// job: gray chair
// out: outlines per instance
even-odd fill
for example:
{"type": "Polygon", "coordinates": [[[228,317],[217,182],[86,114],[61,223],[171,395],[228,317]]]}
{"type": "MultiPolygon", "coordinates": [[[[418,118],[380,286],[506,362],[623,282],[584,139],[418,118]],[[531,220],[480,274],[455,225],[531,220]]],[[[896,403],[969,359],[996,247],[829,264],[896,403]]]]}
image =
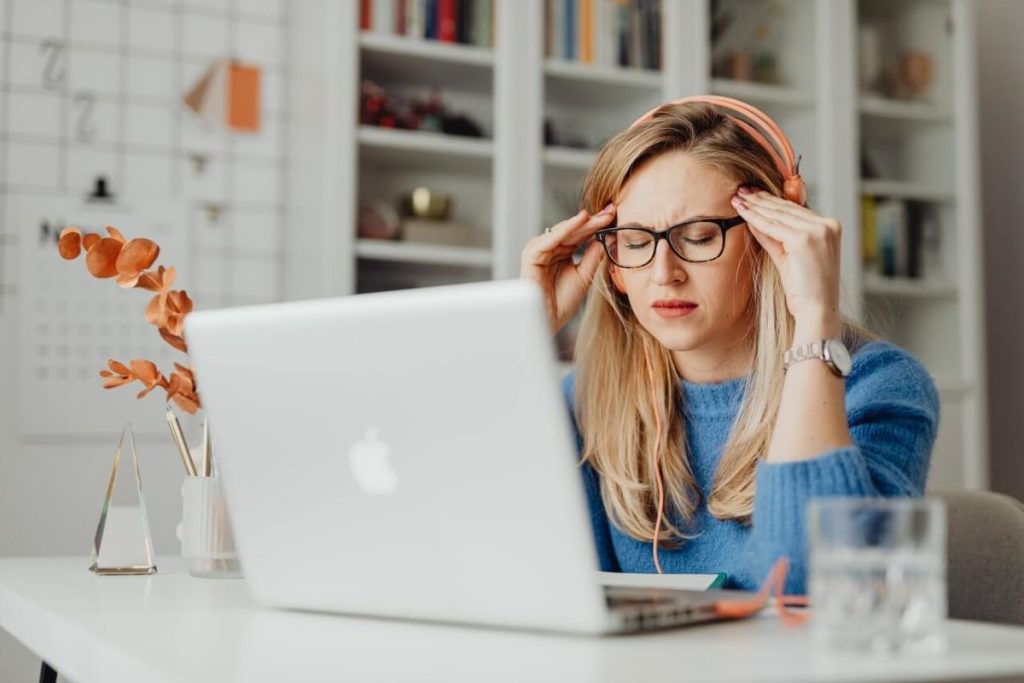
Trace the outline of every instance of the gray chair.
{"type": "Polygon", "coordinates": [[[936,496],[946,501],[948,513],[948,566],[949,614],[951,618],[1024,625],[1024,504],[1010,496],[989,492],[933,492],[936,496]]]}

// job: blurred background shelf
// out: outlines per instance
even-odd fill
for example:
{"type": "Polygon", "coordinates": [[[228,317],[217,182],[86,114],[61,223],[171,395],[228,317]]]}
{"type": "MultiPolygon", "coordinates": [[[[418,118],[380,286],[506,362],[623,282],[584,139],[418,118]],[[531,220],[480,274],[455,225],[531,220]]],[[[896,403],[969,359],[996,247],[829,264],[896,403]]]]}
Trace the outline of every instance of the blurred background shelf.
{"type": "Polygon", "coordinates": [[[814,102],[813,92],[791,87],[723,78],[716,78],[711,80],[711,93],[743,100],[761,108],[767,105],[780,105],[786,107],[806,107],[813,106],[814,102]]]}
{"type": "Polygon", "coordinates": [[[862,179],[861,184],[861,192],[866,195],[925,201],[942,202],[949,202],[954,201],[955,195],[952,191],[948,191],[938,187],[909,181],[874,179],[862,179]]]}
{"type": "Polygon", "coordinates": [[[934,104],[896,100],[876,95],[863,95],[860,99],[859,110],[862,115],[883,118],[903,120],[926,123],[931,122],[945,123],[949,121],[951,117],[950,112],[944,108],[934,104]]]}
{"type": "Polygon", "coordinates": [[[958,289],[954,283],[939,279],[924,280],[901,277],[886,277],[873,273],[866,273],[864,279],[864,292],[868,295],[932,298],[957,297],[958,289]]]}
{"type": "Polygon", "coordinates": [[[492,263],[492,254],[491,249],[421,244],[399,241],[360,239],[356,241],[356,256],[367,259],[424,264],[481,267],[489,267],[492,263]]]}

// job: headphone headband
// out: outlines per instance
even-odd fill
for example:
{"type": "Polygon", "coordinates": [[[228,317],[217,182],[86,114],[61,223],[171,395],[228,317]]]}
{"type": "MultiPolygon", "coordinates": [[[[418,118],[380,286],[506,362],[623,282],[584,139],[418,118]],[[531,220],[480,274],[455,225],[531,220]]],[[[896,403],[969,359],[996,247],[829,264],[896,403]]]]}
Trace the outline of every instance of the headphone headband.
{"type": "Polygon", "coordinates": [[[729,97],[710,95],[699,95],[681,98],[664,103],[650,110],[631,124],[630,129],[652,119],[655,113],[666,105],[689,103],[704,103],[714,105],[768,152],[784,180],[783,191],[785,197],[801,205],[806,204],[806,185],[799,173],[799,158],[795,154],[789,141],[779,125],[765,113],[749,104],[729,97]]]}

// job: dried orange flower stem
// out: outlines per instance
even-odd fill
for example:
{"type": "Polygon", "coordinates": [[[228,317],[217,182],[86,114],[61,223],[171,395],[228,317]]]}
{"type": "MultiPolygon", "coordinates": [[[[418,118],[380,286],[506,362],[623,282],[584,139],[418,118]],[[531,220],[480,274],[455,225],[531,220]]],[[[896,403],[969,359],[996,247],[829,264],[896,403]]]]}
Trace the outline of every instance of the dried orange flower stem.
{"type": "MultiPolygon", "coordinates": [[[[117,285],[125,289],[136,288],[156,292],[145,310],[145,318],[157,328],[161,337],[174,348],[187,354],[187,347],[183,335],[184,318],[193,310],[193,303],[184,290],[171,290],[176,274],[175,269],[160,266],[155,270],[149,270],[159,255],[159,246],[151,240],[144,238],[128,240],[115,227],[107,226],[107,238],[95,233],[83,234],[77,227],[67,227],[61,233],[58,243],[58,251],[63,258],[70,260],[77,259],[84,249],[87,269],[96,278],[116,278],[117,285]]],[[[128,366],[110,358],[107,369],[100,371],[104,388],[112,388],[138,381],[145,386],[137,398],[142,398],[157,387],[164,388],[168,402],[172,400],[183,410],[193,415],[201,405],[191,368],[175,363],[175,371],[165,377],[150,360],[132,359],[128,366]]]]}

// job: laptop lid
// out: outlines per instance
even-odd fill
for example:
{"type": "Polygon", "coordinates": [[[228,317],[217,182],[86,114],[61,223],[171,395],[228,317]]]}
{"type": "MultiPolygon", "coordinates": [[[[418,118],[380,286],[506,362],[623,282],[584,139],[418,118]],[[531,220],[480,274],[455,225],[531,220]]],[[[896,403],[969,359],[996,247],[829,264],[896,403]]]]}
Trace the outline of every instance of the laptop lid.
{"type": "Polygon", "coordinates": [[[595,580],[596,556],[552,344],[539,290],[530,281],[510,280],[192,313],[186,320],[186,333],[201,395],[210,418],[215,454],[230,506],[237,544],[254,599],[268,605],[350,613],[589,632],[603,632],[609,623],[602,591],[595,580]]]}

